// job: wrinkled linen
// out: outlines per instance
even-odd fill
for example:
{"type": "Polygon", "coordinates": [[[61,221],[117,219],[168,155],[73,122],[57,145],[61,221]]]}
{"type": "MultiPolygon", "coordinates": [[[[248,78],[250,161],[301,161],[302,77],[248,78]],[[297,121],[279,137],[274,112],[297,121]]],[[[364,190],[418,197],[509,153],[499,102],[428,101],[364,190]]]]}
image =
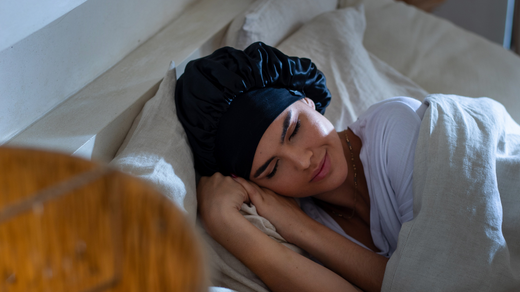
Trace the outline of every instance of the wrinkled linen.
{"type": "Polygon", "coordinates": [[[404,224],[400,232],[397,250],[387,264],[382,291],[520,291],[520,126],[514,122],[501,104],[488,98],[470,98],[437,94],[428,96],[425,101],[429,106],[422,120],[415,156],[413,177],[414,181],[414,219],[404,224]]]}

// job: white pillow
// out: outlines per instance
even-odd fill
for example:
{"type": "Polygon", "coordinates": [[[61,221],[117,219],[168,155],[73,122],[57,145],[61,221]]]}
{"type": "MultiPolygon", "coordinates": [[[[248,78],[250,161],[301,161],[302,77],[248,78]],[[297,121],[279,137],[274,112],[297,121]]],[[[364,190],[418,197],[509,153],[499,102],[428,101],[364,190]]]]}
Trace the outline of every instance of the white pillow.
{"type": "Polygon", "coordinates": [[[122,171],[146,180],[174,202],[180,209],[185,211],[190,221],[195,224],[197,207],[196,196],[196,186],[195,173],[193,165],[193,156],[187,140],[185,132],[177,117],[174,96],[176,80],[176,71],[173,61],[155,96],[147,102],[139,115],[135,120],[130,131],[111,164],[122,171]]]}
{"type": "Polygon", "coordinates": [[[332,100],[324,115],[335,124],[337,130],[342,130],[355,121],[359,115],[371,105],[384,99],[396,96],[408,96],[422,100],[428,93],[407,78],[365,50],[362,43],[365,27],[364,6],[357,5],[352,7],[333,11],[320,15],[286,40],[278,47],[284,54],[310,58],[324,74],[327,79],[327,85],[332,95],[332,100]]]}
{"type": "Polygon", "coordinates": [[[485,96],[492,98],[501,102],[516,121],[520,123],[520,57],[496,44],[489,41],[473,33],[460,28],[450,22],[400,2],[385,0],[365,0],[367,25],[364,41],[364,45],[369,51],[412,80],[428,91],[442,93],[476,97],[485,96]]]}
{"type": "Polygon", "coordinates": [[[338,4],[337,0],[258,0],[253,3],[241,14],[236,17],[231,24],[223,40],[222,46],[230,46],[239,49],[244,49],[252,43],[257,41],[261,41],[271,46],[275,46],[305,23],[316,16],[324,12],[336,9],[338,4]]]}

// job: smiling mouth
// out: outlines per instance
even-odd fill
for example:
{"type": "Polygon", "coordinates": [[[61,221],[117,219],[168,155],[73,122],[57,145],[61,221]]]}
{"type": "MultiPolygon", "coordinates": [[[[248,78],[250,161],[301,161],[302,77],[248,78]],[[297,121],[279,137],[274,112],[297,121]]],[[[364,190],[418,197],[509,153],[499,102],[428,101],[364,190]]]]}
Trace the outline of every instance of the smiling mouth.
{"type": "Polygon", "coordinates": [[[312,176],[311,182],[316,182],[321,180],[326,177],[329,172],[330,168],[330,160],[327,152],[326,152],[324,157],[321,162],[320,165],[317,170],[313,173],[313,178],[312,176]]]}

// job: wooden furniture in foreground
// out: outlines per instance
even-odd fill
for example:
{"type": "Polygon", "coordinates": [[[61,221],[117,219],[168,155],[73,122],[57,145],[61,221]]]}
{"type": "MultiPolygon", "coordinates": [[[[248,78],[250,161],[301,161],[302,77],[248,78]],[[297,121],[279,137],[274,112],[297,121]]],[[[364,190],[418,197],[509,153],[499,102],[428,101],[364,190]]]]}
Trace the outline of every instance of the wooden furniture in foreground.
{"type": "Polygon", "coordinates": [[[199,243],[193,227],[188,223],[180,210],[167,199],[139,180],[99,164],[66,155],[33,150],[0,148],[0,291],[18,292],[37,291],[67,292],[80,291],[207,291],[206,273],[199,243]]]}

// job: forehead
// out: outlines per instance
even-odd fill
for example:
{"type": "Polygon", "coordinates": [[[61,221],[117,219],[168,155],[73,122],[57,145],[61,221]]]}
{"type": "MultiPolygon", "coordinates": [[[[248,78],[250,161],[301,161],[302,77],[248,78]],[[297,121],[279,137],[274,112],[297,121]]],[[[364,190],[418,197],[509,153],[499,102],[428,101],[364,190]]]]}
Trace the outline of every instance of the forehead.
{"type": "Polygon", "coordinates": [[[280,138],[282,134],[285,122],[290,122],[289,118],[290,119],[303,113],[306,113],[306,108],[310,109],[302,100],[298,100],[293,103],[284,110],[270,125],[266,130],[263,135],[258,146],[265,140],[271,141],[271,139],[277,137],[274,142],[280,142],[280,138]]]}
{"type": "MultiPolygon", "coordinates": [[[[304,103],[303,99],[295,102],[285,109],[269,126],[264,133],[257,147],[253,161],[250,177],[253,177],[258,168],[274,156],[281,145],[281,139],[284,127],[284,123],[287,118],[291,117],[291,121],[304,115],[311,115],[315,114],[322,115],[304,103]]],[[[287,120],[287,127],[290,127],[290,120],[287,120]]]]}

